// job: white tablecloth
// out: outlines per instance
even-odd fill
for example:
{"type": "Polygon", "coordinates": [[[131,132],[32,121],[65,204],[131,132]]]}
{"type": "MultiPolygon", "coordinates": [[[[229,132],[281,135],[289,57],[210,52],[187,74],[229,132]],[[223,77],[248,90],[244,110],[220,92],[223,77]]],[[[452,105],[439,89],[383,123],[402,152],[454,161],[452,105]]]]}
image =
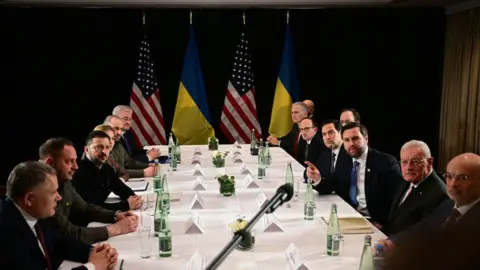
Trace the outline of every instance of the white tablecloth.
{"type": "MultiPolygon", "coordinates": [[[[284,183],[287,162],[292,162],[294,176],[300,188],[298,201],[290,203],[290,207],[283,206],[274,212],[284,232],[262,232],[260,221],[256,227],[256,246],[250,251],[234,250],[219,269],[288,269],[284,252],[292,242],[297,246],[302,253],[310,269],[323,269],[328,270],[341,269],[350,270],[358,268],[363,245],[364,234],[345,234],[340,256],[336,257],[326,256],[326,225],[321,216],[328,220],[331,204],[337,203],[339,217],[358,217],[362,216],[336,195],[316,196],[316,221],[304,221],[303,216],[303,202],[305,186],[303,179],[304,168],[279,147],[271,147],[272,166],[267,169],[267,177],[263,180],[257,180],[257,156],[250,156],[249,145],[243,145],[241,150],[244,161],[253,173],[252,177],[260,188],[245,189],[243,178],[246,177],[240,174],[241,163],[233,163],[232,145],[220,145],[220,151],[231,151],[226,160],[226,171],[228,175],[235,175],[237,182],[235,196],[223,197],[219,194],[217,180],[213,178],[219,171],[212,166],[210,153],[206,145],[200,147],[202,151],[201,165],[205,174],[202,178],[207,190],[199,192],[204,202],[204,210],[190,210],[190,206],[195,193],[193,186],[197,177],[192,175],[193,167],[190,163],[194,150],[198,146],[181,146],[182,154],[182,162],[178,167],[178,171],[168,173],[168,183],[170,192],[182,192],[181,201],[172,202],[170,218],[172,233],[173,256],[169,258],[158,258],[155,253],[158,249],[157,238],[151,237],[152,258],[140,259],[140,238],[137,233],[113,237],[107,241],[118,250],[120,258],[124,260],[124,269],[140,270],[175,269],[186,269],[187,262],[197,250],[210,260],[228,243],[232,236],[228,224],[232,222],[239,216],[245,216],[248,220],[258,211],[259,207],[256,202],[256,197],[263,191],[267,197],[272,196],[278,187],[284,183]],[[185,233],[187,222],[193,211],[197,212],[203,222],[203,234],[189,235],[185,233]]],[[[373,241],[385,236],[374,228],[373,241]]],[[[163,154],[168,151],[166,146],[159,146],[163,154]]],[[[153,209],[149,213],[143,212],[141,216],[151,216],[153,209]]],[[[75,264],[68,262],[63,267],[75,264]]]]}

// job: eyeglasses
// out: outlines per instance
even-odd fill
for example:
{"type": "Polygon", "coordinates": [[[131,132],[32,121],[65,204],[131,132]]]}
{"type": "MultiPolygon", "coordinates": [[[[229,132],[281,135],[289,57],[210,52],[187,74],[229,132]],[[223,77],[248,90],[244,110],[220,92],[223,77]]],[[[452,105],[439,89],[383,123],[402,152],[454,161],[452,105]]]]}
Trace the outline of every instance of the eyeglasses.
{"type": "Polygon", "coordinates": [[[413,166],[418,166],[422,164],[426,159],[424,158],[422,159],[416,159],[404,160],[400,160],[400,164],[403,166],[408,166],[410,164],[413,166]]]}
{"type": "Polygon", "coordinates": [[[457,181],[468,181],[469,179],[468,175],[464,174],[457,174],[459,175],[448,173],[448,172],[443,174],[443,178],[448,181],[455,179],[457,181]]]}
{"type": "Polygon", "coordinates": [[[315,128],[313,127],[307,127],[303,128],[300,128],[298,129],[302,132],[308,132],[309,130],[315,128]]]}

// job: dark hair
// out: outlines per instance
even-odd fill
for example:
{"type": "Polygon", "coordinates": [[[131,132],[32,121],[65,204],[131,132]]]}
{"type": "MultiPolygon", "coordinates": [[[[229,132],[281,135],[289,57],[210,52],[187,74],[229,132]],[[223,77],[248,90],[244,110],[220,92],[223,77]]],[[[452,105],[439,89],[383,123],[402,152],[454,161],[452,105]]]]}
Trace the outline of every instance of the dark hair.
{"type": "Polygon", "coordinates": [[[366,127],[364,125],[357,122],[352,122],[348,123],[344,126],[343,126],[341,130],[341,135],[343,139],[343,134],[345,130],[353,129],[354,128],[358,128],[360,129],[360,133],[365,137],[369,136],[368,135],[368,131],[366,127]]]}
{"type": "Polygon", "coordinates": [[[344,108],[346,109],[342,109],[341,114],[343,114],[343,113],[348,111],[352,112],[355,121],[360,122],[361,120],[360,114],[359,113],[356,109],[350,108],[344,108]]]}
{"type": "Polygon", "coordinates": [[[93,139],[98,138],[107,138],[110,142],[110,138],[105,132],[101,131],[100,131],[96,130],[98,131],[93,131],[89,133],[86,139],[85,145],[87,145],[87,146],[91,144],[93,139]]]}
{"type": "Polygon", "coordinates": [[[322,127],[329,124],[333,124],[335,129],[339,132],[341,131],[342,127],[341,123],[340,122],[340,121],[333,119],[327,119],[323,121],[322,122],[320,128],[324,128],[322,127]]]}
{"type": "Polygon", "coordinates": [[[302,119],[299,123],[303,122],[305,120],[310,120],[312,123],[312,127],[317,127],[317,124],[315,120],[311,118],[306,117],[302,119]]]}
{"type": "Polygon", "coordinates": [[[40,146],[39,151],[39,158],[43,160],[51,156],[53,157],[54,156],[64,149],[65,146],[73,146],[73,143],[67,139],[62,137],[58,137],[54,138],[51,138],[46,141],[40,146]]]}
{"type": "Polygon", "coordinates": [[[37,161],[27,161],[16,165],[10,174],[7,181],[6,186],[6,194],[9,198],[14,199],[23,197],[27,193],[36,187],[45,182],[47,175],[56,175],[56,170],[45,163],[37,161]]]}

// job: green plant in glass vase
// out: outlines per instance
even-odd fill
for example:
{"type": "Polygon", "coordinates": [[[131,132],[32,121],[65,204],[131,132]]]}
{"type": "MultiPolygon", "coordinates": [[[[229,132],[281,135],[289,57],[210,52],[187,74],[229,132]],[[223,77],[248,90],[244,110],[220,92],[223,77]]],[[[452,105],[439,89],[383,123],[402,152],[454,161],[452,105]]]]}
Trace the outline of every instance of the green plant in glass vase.
{"type": "Polygon", "coordinates": [[[218,139],[214,136],[212,136],[208,138],[208,147],[209,151],[213,151],[218,150],[218,139]]]}
{"type": "Polygon", "coordinates": [[[240,243],[235,247],[240,250],[245,251],[252,249],[255,244],[255,234],[250,231],[241,231],[243,230],[247,227],[249,222],[244,218],[246,217],[238,217],[237,220],[232,223],[228,224],[231,229],[234,235],[239,233],[242,237],[242,241],[241,239],[240,243]]]}
{"type": "Polygon", "coordinates": [[[212,154],[212,162],[214,166],[214,167],[219,168],[225,167],[225,159],[226,157],[229,153],[229,151],[223,152],[224,153],[217,151],[213,151],[212,154]]]}
{"type": "Polygon", "coordinates": [[[235,177],[233,176],[224,175],[220,175],[216,177],[219,183],[219,191],[221,195],[227,197],[235,194],[235,177]]]}

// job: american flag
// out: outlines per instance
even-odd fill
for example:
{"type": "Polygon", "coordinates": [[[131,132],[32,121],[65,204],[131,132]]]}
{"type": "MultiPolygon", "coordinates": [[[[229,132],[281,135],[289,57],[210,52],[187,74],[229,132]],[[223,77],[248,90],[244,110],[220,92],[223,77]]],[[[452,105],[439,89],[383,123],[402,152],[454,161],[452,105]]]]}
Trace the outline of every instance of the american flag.
{"type": "Polygon", "coordinates": [[[160,101],[160,96],[157,83],[154,72],[154,67],[150,55],[150,46],[145,36],[140,44],[139,62],[136,77],[133,83],[130,101],[130,106],[133,110],[132,130],[136,143],[141,146],[148,145],[153,145],[166,144],[165,126],[160,101]]]}
{"type": "Polygon", "coordinates": [[[233,67],[232,76],[228,83],[225,100],[221,116],[220,128],[228,139],[232,144],[235,140],[239,143],[246,143],[250,142],[251,130],[255,128],[255,134],[257,138],[261,138],[261,130],[257,115],[256,105],[254,95],[254,78],[251,66],[251,57],[248,48],[248,41],[246,38],[244,31],[241,36],[240,41],[237,47],[233,67]]]}

